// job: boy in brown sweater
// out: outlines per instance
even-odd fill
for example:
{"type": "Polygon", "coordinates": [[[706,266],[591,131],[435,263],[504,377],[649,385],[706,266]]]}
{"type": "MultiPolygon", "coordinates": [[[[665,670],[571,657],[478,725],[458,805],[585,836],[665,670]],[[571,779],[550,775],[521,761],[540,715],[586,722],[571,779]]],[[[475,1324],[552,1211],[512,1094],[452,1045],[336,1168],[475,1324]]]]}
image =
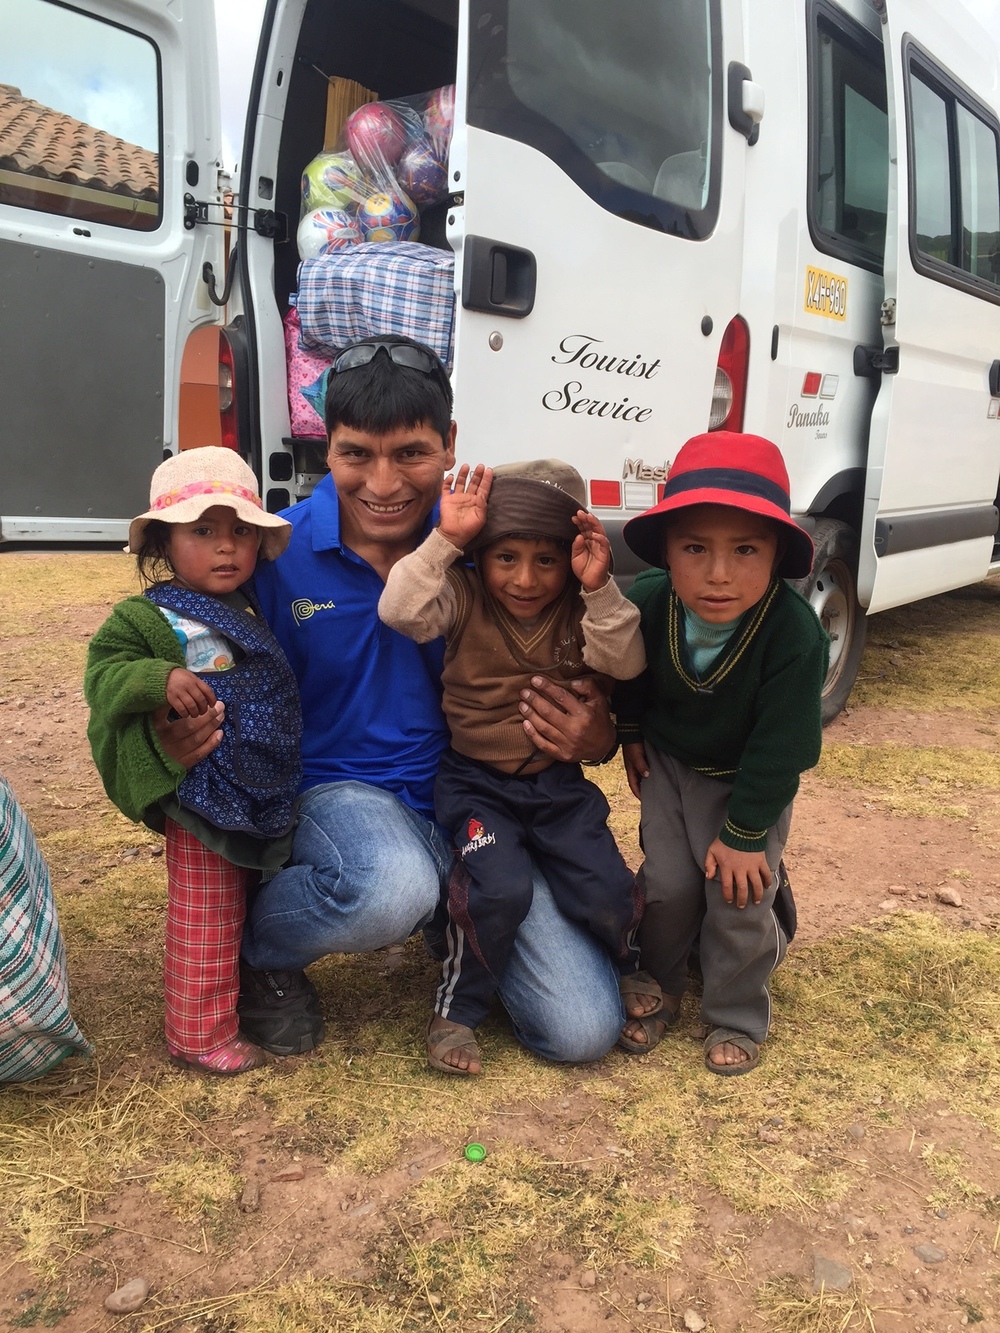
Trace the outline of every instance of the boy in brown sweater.
{"type": "Polygon", "coordinates": [[[532,859],[542,872],[561,911],[601,939],[623,972],[623,990],[644,989],[632,939],[641,907],[633,879],[606,824],[609,807],[600,789],[584,779],[579,765],[558,762],[532,748],[522,725],[521,693],[539,673],[567,682],[594,672],[624,680],[640,674],[646,662],[636,613],[609,576],[610,547],[602,526],[583,506],[583,481],[569,465],[551,462],[509,466],[496,476],[482,465],[445,478],[438,526],[415,552],[394,564],[378,606],[382,621],[421,643],[445,635],[444,706],[453,744],[444,756],[435,789],[436,818],[452,834],[460,860],[449,886],[448,952],[427,1035],[429,1064],[447,1073],[476,1074],[482,1067],[473,1031],[484,1018],[532,898],[532,859]]]}

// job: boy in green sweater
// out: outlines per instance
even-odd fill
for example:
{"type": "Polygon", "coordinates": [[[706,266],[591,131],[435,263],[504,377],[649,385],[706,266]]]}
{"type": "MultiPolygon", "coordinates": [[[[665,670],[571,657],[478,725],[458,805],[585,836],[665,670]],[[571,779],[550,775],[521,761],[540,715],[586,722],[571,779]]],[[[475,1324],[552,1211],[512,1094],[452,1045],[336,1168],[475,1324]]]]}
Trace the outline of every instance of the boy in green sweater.
{"type": "Polygon", "coordinates": [[[784,955],[788,941],[773,910],[779,866],[801,772],[817,764],[821,747],[821,691],[827,668],[829,642],[809,604],[782,580],[807,576],[814,556],[810,537],[791,519],[787,472],[777,447],[760,437],[716,431],[687,441],[672,463],[660,504],[625,525],[623,537],[633,551],[655,568],[639,575],[628,595],[640,609],[648,666],[641,678],[618,686],[615,703],[629,787],[642,802],[640,832],[646,860],[640,874],[647,906],[639,935],[642,968],[656,979],[662,993],[631,1003],[620,1043],[634,1053],[647,1053],[677,1019],[691,949],[697,944],[704,983],[705,1068],[721,1075],[744,1074],[755,1067],[770,1023],[769,977],[784,955]]]}

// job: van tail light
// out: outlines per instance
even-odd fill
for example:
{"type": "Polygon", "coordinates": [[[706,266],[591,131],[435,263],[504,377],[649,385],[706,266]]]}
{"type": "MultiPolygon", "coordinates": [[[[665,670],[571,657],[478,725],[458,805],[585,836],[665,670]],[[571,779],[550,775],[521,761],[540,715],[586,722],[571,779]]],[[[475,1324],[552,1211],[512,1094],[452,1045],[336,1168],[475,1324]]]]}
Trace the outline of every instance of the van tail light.
{"type": "Polygon", "coordinates": [[[747,324],[739,315],[731,320],[724,333],[719,354],[708,426],[708,431],[721,430],[742,431],[747,387],[749,355],[749,332],[747,324]]]}
{"type": "Polygon", "coordinates": [[[239,449],[239,427],[235,378],[235,359],[232,345],[224,330],[219,332],[218,373],[219,412],[221,433],[221,445],[235,450],[239,449]]]}

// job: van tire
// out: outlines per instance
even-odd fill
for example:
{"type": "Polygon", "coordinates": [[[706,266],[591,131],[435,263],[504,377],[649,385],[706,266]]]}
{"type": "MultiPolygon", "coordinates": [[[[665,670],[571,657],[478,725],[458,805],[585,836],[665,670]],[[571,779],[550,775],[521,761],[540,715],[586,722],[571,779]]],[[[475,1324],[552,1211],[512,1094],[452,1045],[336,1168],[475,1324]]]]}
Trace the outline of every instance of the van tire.
{"type": "Polygon", "coordinates": [[[855,531],[840,520],[819,518],[812,535],[815,548],[815,559],[812,574],[792,585],[809,601],[831,639],[829,669],[822,690],[822,721],[824,726],[834,720],[845,707],[859,668],[866,640],[867,619],[857,597],[857,571],[859,540],[855,531]]]}

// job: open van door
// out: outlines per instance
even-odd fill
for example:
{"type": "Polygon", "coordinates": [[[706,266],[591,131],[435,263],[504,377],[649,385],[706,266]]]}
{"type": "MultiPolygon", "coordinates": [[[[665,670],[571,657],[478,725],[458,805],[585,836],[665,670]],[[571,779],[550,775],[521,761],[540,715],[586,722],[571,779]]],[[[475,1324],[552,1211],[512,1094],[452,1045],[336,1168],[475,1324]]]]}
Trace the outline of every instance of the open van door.
{"type": "Polygon", "coordinates": [[[705,0],[620,8],[600,0],[463,0],[460,12],[455,130],[450,156],[448,239],[456,253],[457,309],[454,378],[460,440],[473,441],[475,459],[536,457],[540,449],[574,463],[591,484],[590,499],[610,525],[653,504],[673,445],[708,428],[720,343],[738,308],[741,279],[743,179],[752,123],[736,133],[727,119],[731,91],[742,113],[743,83],[727,64],[743,50],[741,7],[705,0]]]}
{"type": "Polygon", "coordinates": [[[872,420],[859,573],[859,598],[871,613],[976,581],[986,576],[994,548],[1000,450],[1000,126],[995,113],[1000,85],[996,47],[959,7],[941,0],[880,0],[874,6],[882,13],[889,102],[890,182],[885,262],[884,349],[858,348],[855,369],[881,371],[882,381],[872,420]]]}
{"type": "MultiPolygon", "coordinates": [[[[0,542],[125,540],[128,518],[146,507],[151,470],[176,446],[180,357],[191,329],[216,317],[200,275],[205,260],[221,273],[223,231],[215,226],[194,226],[193,200],[221,204],[218,192],[221,142],[214,8],[203,0],[4,0],[0,14],[0,542]]],[[[210,218],[222,222],[221,207],[210,218]]]]}

